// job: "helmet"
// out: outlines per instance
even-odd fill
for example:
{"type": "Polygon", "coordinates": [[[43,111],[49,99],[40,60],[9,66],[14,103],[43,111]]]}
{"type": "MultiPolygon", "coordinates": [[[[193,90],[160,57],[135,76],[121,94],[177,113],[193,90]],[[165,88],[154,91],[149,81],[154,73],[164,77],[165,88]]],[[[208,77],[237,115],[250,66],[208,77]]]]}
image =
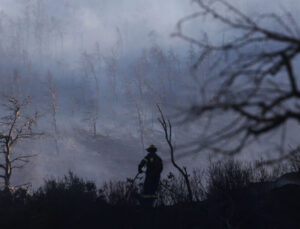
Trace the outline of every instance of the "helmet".
{"type": "Polygon", "coordinates": [[[157,150],[156,146],[152,144],[146,149],[148,152],[156,152],[157,150]]]}

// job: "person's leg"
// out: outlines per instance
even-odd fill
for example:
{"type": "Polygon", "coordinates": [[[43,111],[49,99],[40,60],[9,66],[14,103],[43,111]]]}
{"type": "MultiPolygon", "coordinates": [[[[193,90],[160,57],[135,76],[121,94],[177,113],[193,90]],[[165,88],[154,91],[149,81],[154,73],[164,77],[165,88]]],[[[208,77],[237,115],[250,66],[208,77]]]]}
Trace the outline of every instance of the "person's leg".
{"type": "Polygon", "coordinates": [[[152,196],[151,201],[151,206],[153,206],[153,204],[156,198],[156,193],[159,185],[160,177],[161,176],[153,176],[151,182],[151,188],[150,193],[151,193],[150,195],[152,196]]]}
{"type": "Polygon", "coordinates": [[[152,206],[154,200],[155,188],[155,183],[153,177],[149,176],[147,176],[145,180],[143,192],[143,206],[150,207],[152,206]]]}
{"type": "Polygon", "coordinates": [[[145,205],[150,206],[152,207],[154,202],[156,198],[156,196],[155,195],[159,185],[160,177],[161,176],[150,176],[146,177],[144,185],[144,190],[143,194],[145,203],[145,205]]]}
{"type": "Polygon", "coordinates": [[[152,191],[154,195],[155,195],[155,194],[157,191],[159,185],[160,177],[161,176],[155,176],[154,178],[153,176],[152,189],[153,187],[152,191]]]}

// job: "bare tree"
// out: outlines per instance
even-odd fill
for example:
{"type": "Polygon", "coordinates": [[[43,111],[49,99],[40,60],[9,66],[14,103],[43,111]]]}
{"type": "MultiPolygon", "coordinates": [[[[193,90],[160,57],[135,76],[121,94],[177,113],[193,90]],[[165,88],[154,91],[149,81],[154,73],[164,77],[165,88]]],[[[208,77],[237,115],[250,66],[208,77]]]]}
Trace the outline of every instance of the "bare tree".
{"type": "Polygon", "coordinates": [[[189,179],[189,175],[187,171],[186,167],[181,168],[175,161],[174,154],[174,149],[172,141],[172,126],[170,120],[166,120],[162,111],[159,105],[157,105],[160,115],[160,119],[159,117],[158,120],[160,123],[162,127],[165,134],[165,138],[167,142],[170,149],[171,161],[174,167],[181,173],[184,178],[187,188],[189,201],[193,201],[193,196],[191,187],[189,179]]]}
{"type": "Polygon", "coordinates": [[[50,106],[52,118],[52,122],[54,129],[54,138],[56,150],[56,154],[59,154],[59,148],[58,143],[59,131],[57,125],[57,117],[56,119],[58,109],[57,102],[55,84],[54,86],[53,78],[50,72],[49,71],[47,75],[48,81],[48,87],[50,99],[50,106]]]}
{"type": "Polygon", "coordinates": [[[1,159],[0,168],[3,172],[0,176],[4,181],[4,187],[7,189],[11,189],[11,177],[13,169],[20,169],[24,167],[35,154],[17,153],[14,149],[15,145],[19,142],[25,139],[32,139],[42,134],[33,132],[32,128],[35,123],[39,117],[37,112],[30,116],[27,116],[24,111],[26,106],[29,104],[29,98],[24,99],[22,102],[13,97],[7,97],[7,103],[5,104],[8,114],[1,118],[1,131],[0,135],[1,147],[1,159]]]}
{"type": "Polygon", "coordinates": [[[92,126],[94,138],[97,134],[97,130],[98,122],[100,116],[99,112],[100,106],[100,90],[99,81],[97,73],[97,70],[94,63],[94,59],[93,55],[89,54],[85,51],[82,56],[82,67],[86,78],[87,80],[90,76],[92,77],[94,81],[95,91],[95,96],[91,96],[91,99],[89,99],[88,104],[88,110],[86,113],[85,121],[90,121],[92,126]]]}
{"type": "Polygon", "coordinates": [[[86,105],[87,109],[87,111],[83,113],[86,114],[82,120],[88,122],[91,128],[93,135],[93,137],[96,137],[97,135],[97,124],[100,117],[98,109],[98,102],[97,100],[92,98],[93,99],[89,99],[86,105]]]}
{"type": "Polygon", "coordinates": [[[263,14],[256,16],[249,16],[225,0],[206,1],[202,0],[193,0],[199,7],[199,11],[179,21],[177,31],[174,35],[200,48],[201,52],[192,70],[206,67],[209,75],[206,81],[202,83],[202,94],[201,101],[191,107],[187,119],[194,118],[198,120],[205,120],[211,124],[210,120],[227,119],[209,132],[207,126],[203,124],[205,133],[201,139],[197,141],[197,152],[207,148],[214,152],[229,155],[234,155],[240,152],[248,145],[257,140],[261,140],[269,134],[280,134],[279,144],[275,145],[276,151],[283,154],[279,157],[286,158],[285,144],[286,130],[285,126],[288,121],[300,121],[300,93],[298,85],[299,78],[294,70],[300,50],[300,29],[291,13],[285,11],[282,16],[273,13],[263,14]],[[208,21],[218,23],[226,30],[231,32],[226,41],[219,35],[210,40],[210,34],[203,33],[203,39],[196,38],[183,32],[185,23],[201,19],[212,19],[208,21]],[[209,54],[214,59],[208,67],[202,65],[209,54]],[[214,99],[209,101],[206,95],[212,88],[215,93],[214,99]]]}

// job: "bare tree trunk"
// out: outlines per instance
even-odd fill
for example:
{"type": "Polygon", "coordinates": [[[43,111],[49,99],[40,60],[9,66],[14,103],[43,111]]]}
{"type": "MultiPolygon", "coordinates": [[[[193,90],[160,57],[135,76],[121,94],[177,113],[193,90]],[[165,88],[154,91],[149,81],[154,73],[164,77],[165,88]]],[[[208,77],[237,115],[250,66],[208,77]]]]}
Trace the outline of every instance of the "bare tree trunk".
{"type": "Polygon", "coordinates": [[[140,138],[142,146],[142,150],[146,149],[145,148],[144,139],[145,126],[144,125],[144,120],[142,112],[139,106],[137,101],[136,100],[136,105],[138,117],[140,130],[140,138]]]}
{"type": "Polygon", "coordinates": [[[10,151],[11,153],[9,143],[9,137],[7,137],[5,141],[6,152],[5,153],[5,170],[4,179],[5,185],[5,189],[9,190],[10,188],[10,179],[12,170],[11,168],[10,151]]]}
{"type": "Polygon", "coordinates": [[[175,162],[174,153],[174,148],[172,142],[172,126],[170,120],[167,120],[167,123],[166,121],[162,111],[158,104],[157,106],[161,116],[158,120],[163,128],[165,134],[165,138],[168,144],[170,149],[171,161],[174,167],[181,173],[184,178],[187,187],[188,193],[188,197],[190,202],[194,201],[193,200],[193,196],[191,188],[189,179],[189,175],[187,172],[187,171],[186,167],[183,167],[183,169],[175,162]]]}
{"type": "Polygon", "coordinates": [[[95,117],[93,120],[93,136],[96,137],[97,135],[97,120],[95,117]]]}
{"type": "Polygon", "coordinates": [[[56,117],[57,111],[56,93],[55,87],[53,82],[53,78],[49,71],[47,78],[48,76],[49,91],[50,95],[51,109],[52,117],[53,121],[52,121],[55,133],[54,137],[56,152],[56,154],[59,154],[60,151],[59,150],[58,138],[59,132],[57,125],[57,121],[56,117]]]}
{"type": "Polygon", "coordinates": [[[90,121],[92,121],[93,134],[95,138],[97,134],[97,125],[99,117],[99,112],[100,106],[99,108],[100,98],[100,89],[98,76],[96,72],[94,64],[91,56],[85,52],[84,54],[83,52],[83,66],[86,77],[90,77],[88,76],[91,75],[94,81],[95,91],[96,97],[92,99],[92,108],[91,106],[92,111],[88,113],[90,113],[91,114],[90,121]]]}

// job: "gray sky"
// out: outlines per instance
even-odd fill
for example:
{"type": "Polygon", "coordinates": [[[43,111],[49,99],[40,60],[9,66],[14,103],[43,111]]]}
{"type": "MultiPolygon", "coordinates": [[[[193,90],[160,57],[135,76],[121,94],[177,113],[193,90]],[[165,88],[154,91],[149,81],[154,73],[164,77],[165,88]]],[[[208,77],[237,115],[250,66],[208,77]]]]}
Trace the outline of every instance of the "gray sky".
{"type": "MultiPolygon", "coordinates": [[[[198,95],[197,86],[188,76],[188,66],[176,69],[171,59],[166,53],[171,47],[178,61],[186,63],[189,45],[177,38],[171,38],[170,34],[176,30],[176,23],[182,18],[198,10],[197,5],[188,0],[0,0],[0,53],[5,57],[0,60],[0,80],[5,87],[1,87],[2,92],[18,91],[13,85],[13,71],[20,72],[22,93],[32,95],[36,107],[45,112],[49,111],[49,92],[47,88],[47,72],[51,71],[57,91],[58,115],[58,124],[61,132],[60,139],[62,153],[58,158],[53,157],[53,140],[47,139],[35,143],[34,150],[42,153],[33,164],[34,169],[27,169],[28,178],[40,184],[45,176],[65,174],[69,168],[85,177],[89,177],[99,182],[112,178],[123,178],[134,175],[137,163],[146,152],[142,152],[140,116],[144,124],[144,145],[150,144],[154,142],[161,147],[161,153],[167,165],[169,161],[166,147],[156,120],[158,114],[155,107],[155,102],[174,105],[189,105],[198,95]],[[89,104],[96,97],[94,75],[99,79],[100,97],[98,101],[100,108],[99,136],[95,140],[89,136],[89,124],[83,121],[87,112],[91,112],[89,104]],[[93,76],[91,65],[95,72],[93,76]]],[[[266,12],[282,13],[284,8],[298,16],[300,5],[298,0],[230,0],[242,11],[250,15],[266,12]]],[[[230,32],[226,32],[219,24],[209,21],[203,24],[196,21],[187,25],[184,31],[198,38],[200,30],[208,32],[213,40],[223,34],[231,36],[230,32]]],[[[176,136],[179,142],[189,138],[185,133],[197,133],[197,126],[191,125],[178,130],[176,136]]],[[[180,162],[186,165],[203,165],[207,161],[200,155],[180,162]]],[[[50,115],[41,119],[41,126],[53,135],[50,115]]]]}

